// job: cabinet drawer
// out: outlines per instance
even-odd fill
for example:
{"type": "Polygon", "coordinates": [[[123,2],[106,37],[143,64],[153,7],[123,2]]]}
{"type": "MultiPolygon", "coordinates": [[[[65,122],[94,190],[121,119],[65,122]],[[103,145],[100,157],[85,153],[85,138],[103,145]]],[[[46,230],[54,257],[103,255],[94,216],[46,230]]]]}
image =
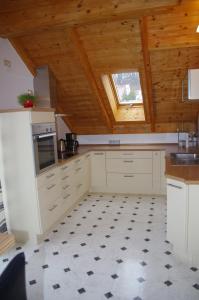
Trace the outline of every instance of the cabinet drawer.
{"type": "Polygon", "coordinates": [[[74,179],[76,183],[77,183],[84,180],[84,177],[85,175],[83,166],[77,166],[74,170],[74,179]]]}
{"type": "Polygon", "coordinates": [[[52,181],[45,185],[43,186],[38,189],[38,197],[41,210],[45,209],[50,207],[55,200],[56,199],[60,196],[61,192],[61,186],[59,181],[52,181]]]}
{"type": "Polygon", "coordinates": [[[46,209],[42,211],[41,212],[41,218],[42,232],[44,232],[48,230],[59,218],[61,216],[60,212],[61,208],[60,207],[60,202],[57,198],[57,201],[55,202],[50,206],[46,209]]]}
{"type": "Polygon", "coordinates": [[[107,183],[108,187],[111,187],[120,191],[123,193],[147,193],[151,191],[152,189],[152,175],[150,174],[134,174],[126,173],[128,174],[122,173],[108,173],[107,176],[107,183]]]}
{"type": "Polygon", "coordinates": [[[108,172],[129,173],[152,173],[152,159],[146,159],[148,158],[142,159],[136,159],[130,158],[126,158],[124,159],[107,159],[106,162],[106,168],[108,172]]]}
{"type": "Polygon", "coordinates": [[[59,180],[59,169],[60,168],[56,167],[42,174],[37,177],[37,182],[38,188],[42,186],[47,184],[53,180],[59,180]]]}
{"type": "Polygon", "coordinates": [[[107,151],[106,154],[106,158],[122,158],[120,159],[125,158],[123,159],[128,158],[152,158],[152,151],[107,151]]]}
{"type": "Polygon", "coordinates": [[[76,170],[76,168],[82,167],[84,159],[83,161],[83,157],[81,157],[79,158],[74,161],[73,162],[73,166],[76,170]]]}
{"type": "Polygon", "coordinates": [[[59,168],[61,176],[65,176],[63,175],[67,174],[71,172],[73,168],[73,164],[71,163],[68,163],[64,164],[61,166],[59,168]]]}

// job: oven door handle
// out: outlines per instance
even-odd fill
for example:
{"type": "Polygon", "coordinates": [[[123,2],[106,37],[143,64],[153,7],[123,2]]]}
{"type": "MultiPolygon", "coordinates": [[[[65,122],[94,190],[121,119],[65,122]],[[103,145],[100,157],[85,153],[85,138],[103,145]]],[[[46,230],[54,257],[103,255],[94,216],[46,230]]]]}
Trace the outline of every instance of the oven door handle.
{"type": "Polygon", "coordinates": [[[56,135],[56,132],[52,132],[54,133],[48,133],[39,135],[35,135],[34,138],[35,139],[39,139],[47,137],[54,136],[56,135]]]}

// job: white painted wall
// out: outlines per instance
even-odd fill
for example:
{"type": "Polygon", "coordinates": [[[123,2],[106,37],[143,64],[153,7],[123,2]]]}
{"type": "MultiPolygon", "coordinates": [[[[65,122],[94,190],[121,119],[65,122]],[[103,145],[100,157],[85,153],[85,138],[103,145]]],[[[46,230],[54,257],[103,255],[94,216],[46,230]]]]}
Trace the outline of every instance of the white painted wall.
{"type": "MultiPolygon", "coordinates": [[[[120,141],[120,144],[139,144],[160,143],[177,143],[178,139],[178,137],[177,133],[162,133],[158,134],[120,134],[100,135],[78,135],[78,140],[80,144],[109,144],[111,140],[112,141],[114,142],[120,141]]],[[[183,138],[184,139],[183,135],[181,133],[181,139],[183,138]]]]}
{"type": "Polygon", "coordinates": [[[18,103],[17,96],[20,94],[28,91],[28,89],[33,90],[33,77],[15,50],[7,39],[0,38],[0,109],[10,109],[22,107],[18,103]],[[8,65],[10,61],[10,65],[5,66],[7,60],[8,65]]]}

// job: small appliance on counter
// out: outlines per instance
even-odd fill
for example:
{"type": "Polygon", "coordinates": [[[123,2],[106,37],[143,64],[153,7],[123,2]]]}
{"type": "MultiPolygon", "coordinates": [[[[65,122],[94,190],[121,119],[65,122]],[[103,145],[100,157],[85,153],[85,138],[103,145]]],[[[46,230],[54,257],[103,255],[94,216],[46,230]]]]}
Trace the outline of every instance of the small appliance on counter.
{"type": "Polygon", "coordinates": [[[77,136],[76,133],[66,133],[66,151],[69,156],[72,155],[73,155],[77,154],[78,150],[79,144],[77,140],[77,136]]]}
{"type": "Polygon", "coordinates": [[[61,159],[65,159],[67,157],[66,148],[66,141],[63,139],[59,139],[58,142],[58,158],[61,159]]]}

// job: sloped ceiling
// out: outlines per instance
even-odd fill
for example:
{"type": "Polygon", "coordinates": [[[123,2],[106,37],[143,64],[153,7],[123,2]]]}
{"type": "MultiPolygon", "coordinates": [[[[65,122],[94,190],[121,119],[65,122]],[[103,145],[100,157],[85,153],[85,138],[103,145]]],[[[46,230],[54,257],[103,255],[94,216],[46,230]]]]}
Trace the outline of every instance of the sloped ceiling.
{"type": "Polygon", "coordinates": [[[186,130],[194,130],[197,114],[199,110],[199,103],[191,103],[182,102],[182,81],[186,74],[188,68],[199,68],[199,36],[196,32],[196,28],[199,23],[199,2],[192,0],[183,1],[173,0],[153,0],[149,1],[141,0],[99,0],[75,1],[53,0],[15,0],[8,0],[0,3],[0,35],[9,39],[33,74],[37,66],[48,64],[58,81],[58,110],[69,115],[64,120],[72,130],[80,134],[158,132],[174,132],[183,125],[186,130]],[[101,75],[117,71],[122,71],[136,68],[140,70],[143,80],[144,105],[146,122],[116,122],[101,81],[101,75]]]}

